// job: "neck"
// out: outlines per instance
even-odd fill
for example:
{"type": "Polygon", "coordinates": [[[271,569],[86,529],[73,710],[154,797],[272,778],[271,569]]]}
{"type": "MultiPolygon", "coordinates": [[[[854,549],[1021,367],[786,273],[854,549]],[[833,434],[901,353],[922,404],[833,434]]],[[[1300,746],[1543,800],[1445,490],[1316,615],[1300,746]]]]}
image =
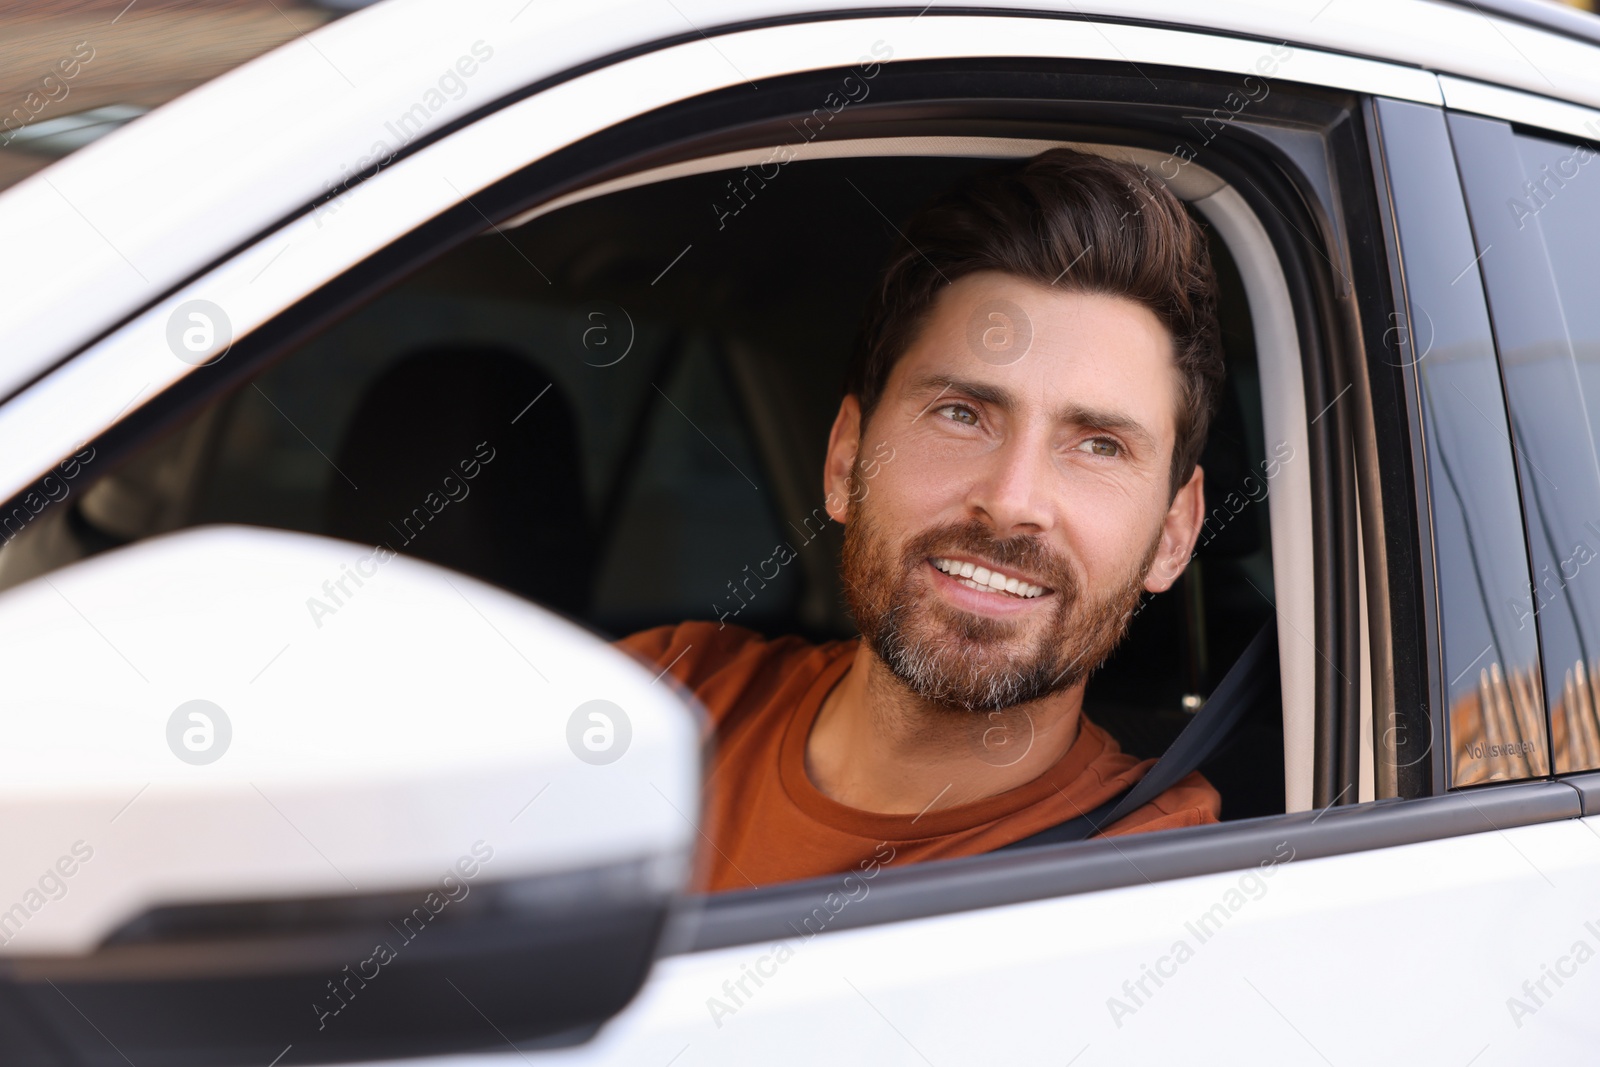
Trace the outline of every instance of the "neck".
{"type": "Polygon", "coordinates": [[[806,743],[806,771],[813,784],[829,798],[853,808],[881,814],[918,814],[984,799],[1029,782],[1058,761],[1078,737],[1084,682],[1034,702],[995,712],[970,711],[930,703],[909,691],[862,641],[850,669],[825,698],[806,743]]]}

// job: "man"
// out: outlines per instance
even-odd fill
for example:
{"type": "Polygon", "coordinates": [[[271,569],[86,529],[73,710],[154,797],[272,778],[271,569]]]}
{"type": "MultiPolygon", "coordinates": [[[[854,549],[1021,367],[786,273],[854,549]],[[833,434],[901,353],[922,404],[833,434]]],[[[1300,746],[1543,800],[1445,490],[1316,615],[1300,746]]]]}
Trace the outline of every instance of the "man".
{"type": "MultiPolygon", "coordinates": [[[[1171,193],[1133,165],[1055,148],[1028,161],[994,168],[930,203],[909,224],[870,301],[850,378],[829,439],[824,475],[827,515],[844,526],[841,580],[861,638],[814,646],[792,635],[771,640],[726,622],[691,622],[644,631],[619,642],[681,681],[709,709],[718,742],[706,785],[709,890],[738,889],[878,865],[983,853],[1091,811],[1141,777],[1153,761],[1138,762],[1081,713],[1085,682],[1121,639],[1142,593],[1167,590],[1188,562],[1204,516],[1203,473],[1197,463],[1222,382],[1213,274],[1202,232],[1171,193]]],[[[1116,834],[1216,822],[1219,795],[1197,772],[1102,833],[1116,834]]]]}

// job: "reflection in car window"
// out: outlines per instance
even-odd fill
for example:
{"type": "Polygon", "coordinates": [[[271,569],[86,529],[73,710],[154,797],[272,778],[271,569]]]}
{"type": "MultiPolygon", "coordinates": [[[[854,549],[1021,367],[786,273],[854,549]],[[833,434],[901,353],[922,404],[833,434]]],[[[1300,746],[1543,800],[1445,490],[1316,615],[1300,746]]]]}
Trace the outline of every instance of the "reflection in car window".
{"type": "Polygon", "coordinates": [[[1472,240],[1443,115],[1425,106],[1383,101],[1381,111],[1409,302],[1405,324],[1425,428],[1447,705],[1448,773],[1452,787],[1548,774],[1548,756],[1535,626],[1519,624],[1506,607],[1528,591],[1528,556],[1520,518],[1506,503],[1517,499],[1519,471],[1513,464],[1502,388],[1472,240]]]}
{"type": "Polygon", "coordinates": [[[1452,116],[1451,125],[1470,205],[1499,348],[1513,430],[1523,470],[1523,508],[1532,551],[1533,581],[1501,614],[1521,627],[1538,620],[1555,769],[1560,772],[1600,767],[1600,718],[1594,674],[1600,663],[1600,475],[1592,425],[1600,414],[1600,312],[1593,289],[1600,270],[1600,167],[1590,146],[1514,133],[1506,123],[1469,116],[1452,116]]]}

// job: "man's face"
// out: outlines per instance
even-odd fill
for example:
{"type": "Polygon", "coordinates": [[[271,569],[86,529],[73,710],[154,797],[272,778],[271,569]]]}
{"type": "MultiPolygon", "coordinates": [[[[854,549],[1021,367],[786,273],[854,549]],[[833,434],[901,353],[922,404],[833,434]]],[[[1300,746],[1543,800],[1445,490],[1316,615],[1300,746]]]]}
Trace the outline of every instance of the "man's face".
{"type": "Polygon", "coordinates": [[[1154,313],[1127,298],[1053,290],[994,271],[964,276],[941,294],[918,338],[896,364],[868,424],[862,428],[854,398],[846,398],[834,427],[827,467],[831,516],[846,525],[842,575],[852,613],[873,650],[913,692],[938,704],[988,711],[1030,701],[1082,682],[1119,641],[1142,591],[1167,589],[1187,562],[1203,513],[1200,471],[1172,498],[1169,479],[1180,385],[1169,334],[1154,313]],[[863,468],[867,456],[893,459],[863,468]]]}

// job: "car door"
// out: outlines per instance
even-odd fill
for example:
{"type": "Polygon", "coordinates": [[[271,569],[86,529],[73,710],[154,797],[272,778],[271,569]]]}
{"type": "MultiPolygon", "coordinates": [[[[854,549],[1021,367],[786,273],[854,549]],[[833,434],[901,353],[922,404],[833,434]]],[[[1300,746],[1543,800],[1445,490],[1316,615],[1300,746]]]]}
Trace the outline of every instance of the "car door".
{"type": "MultiPolygon", "coordinates": [[[[1530,581],[1512,445],[1492,417],[1504,408],[1466,217],[1433,74],[1304,47],[1157,27],[935,12],[917,23],[879,16],[728,29],[523,86],[481,114],[461,113],[398,153],[356,144],[358,122],[343,127],[357,182],[343,176],[168,293],[132,309],[79,352],[72,324],[52,324],[45,359],[0,411],[0,450],[13,503],[45,490],[40,475],[92,441],[96,457],[130,454],[225,387],[248,385],[272,358],[446,249],[575,189],[710,153],[744,121],[855,113],[819,91],[823,78],[870,71],[908,121],[889,136],[951,135],[1011,114],[997,106],[1031,76],[1036,99],[1070,104],[1029,131],[1053,139],[1138,135],[1177,176],[1190,165],[1223,178],[1209,215],[1249,274],[1258,346],[1280,358],[1272,430],[1305,445],[1306,474],[1274,504],[1275,588],[1284,678],[1286,814],[1174,832],[899,868],[890,854],[859,874],[684,901],[673,944],[638,999],[586,1046],[538,1054],[554,1062],[812,1062],[827,1055],[895,1062],[1114,1062],[1167,1055],[1214,1063],[1264,1054],[1293,1063],[1444,1055],[1462,1061],[1530,1039],[1507,998],[1575,959],[1600,854],[1573,786],[1547,780],[1531,754],[1549,747],[1530,702],[1540,647],[1490,614],[1530,581]],[[1434,299],[1480,327],[1460,375],[1425,380],[1417,369],[1435,357],[1418,329],[1434,299]],[[1441,451],[1473,466],[1479,496],[1448,511],[1441,451]],[[1399,1005],[1381,971],[1402,953],[1413,983],[1399,1005]],[[772,81],[758,109],[728,103],[751,79],[772,81]],[[1467,248],[1462,281],[1419,270],[1467,248]],[[1458,650],[1475,629],[1494,632],[1482,661],[1458,650]],[[1449,435],[1476,406],[1491,432],[1449,435]],[[1448,697],[1482,679],[1460,722],[1448,697]],[[1485,777],[1462,775],[1458,759],[1488,760],[1485,777]],[[1143,99],[1114,99],[1140,78],[1152,83],[1143,99]],[[1495,551],[1475,554],[1492,527],[1495,551]]],[[[1545,1042],[1565,1041],[1582,996],[1540,998],[1545,1042]]],[[[486,1021],[485,1044],[511,1063],[525,1055],[486,1021]]],[[[336,26],[407,29],[401,13],[336,26]]],[[[147,291],[131,282],[95,290],[131,302],[147,291]]]]}

